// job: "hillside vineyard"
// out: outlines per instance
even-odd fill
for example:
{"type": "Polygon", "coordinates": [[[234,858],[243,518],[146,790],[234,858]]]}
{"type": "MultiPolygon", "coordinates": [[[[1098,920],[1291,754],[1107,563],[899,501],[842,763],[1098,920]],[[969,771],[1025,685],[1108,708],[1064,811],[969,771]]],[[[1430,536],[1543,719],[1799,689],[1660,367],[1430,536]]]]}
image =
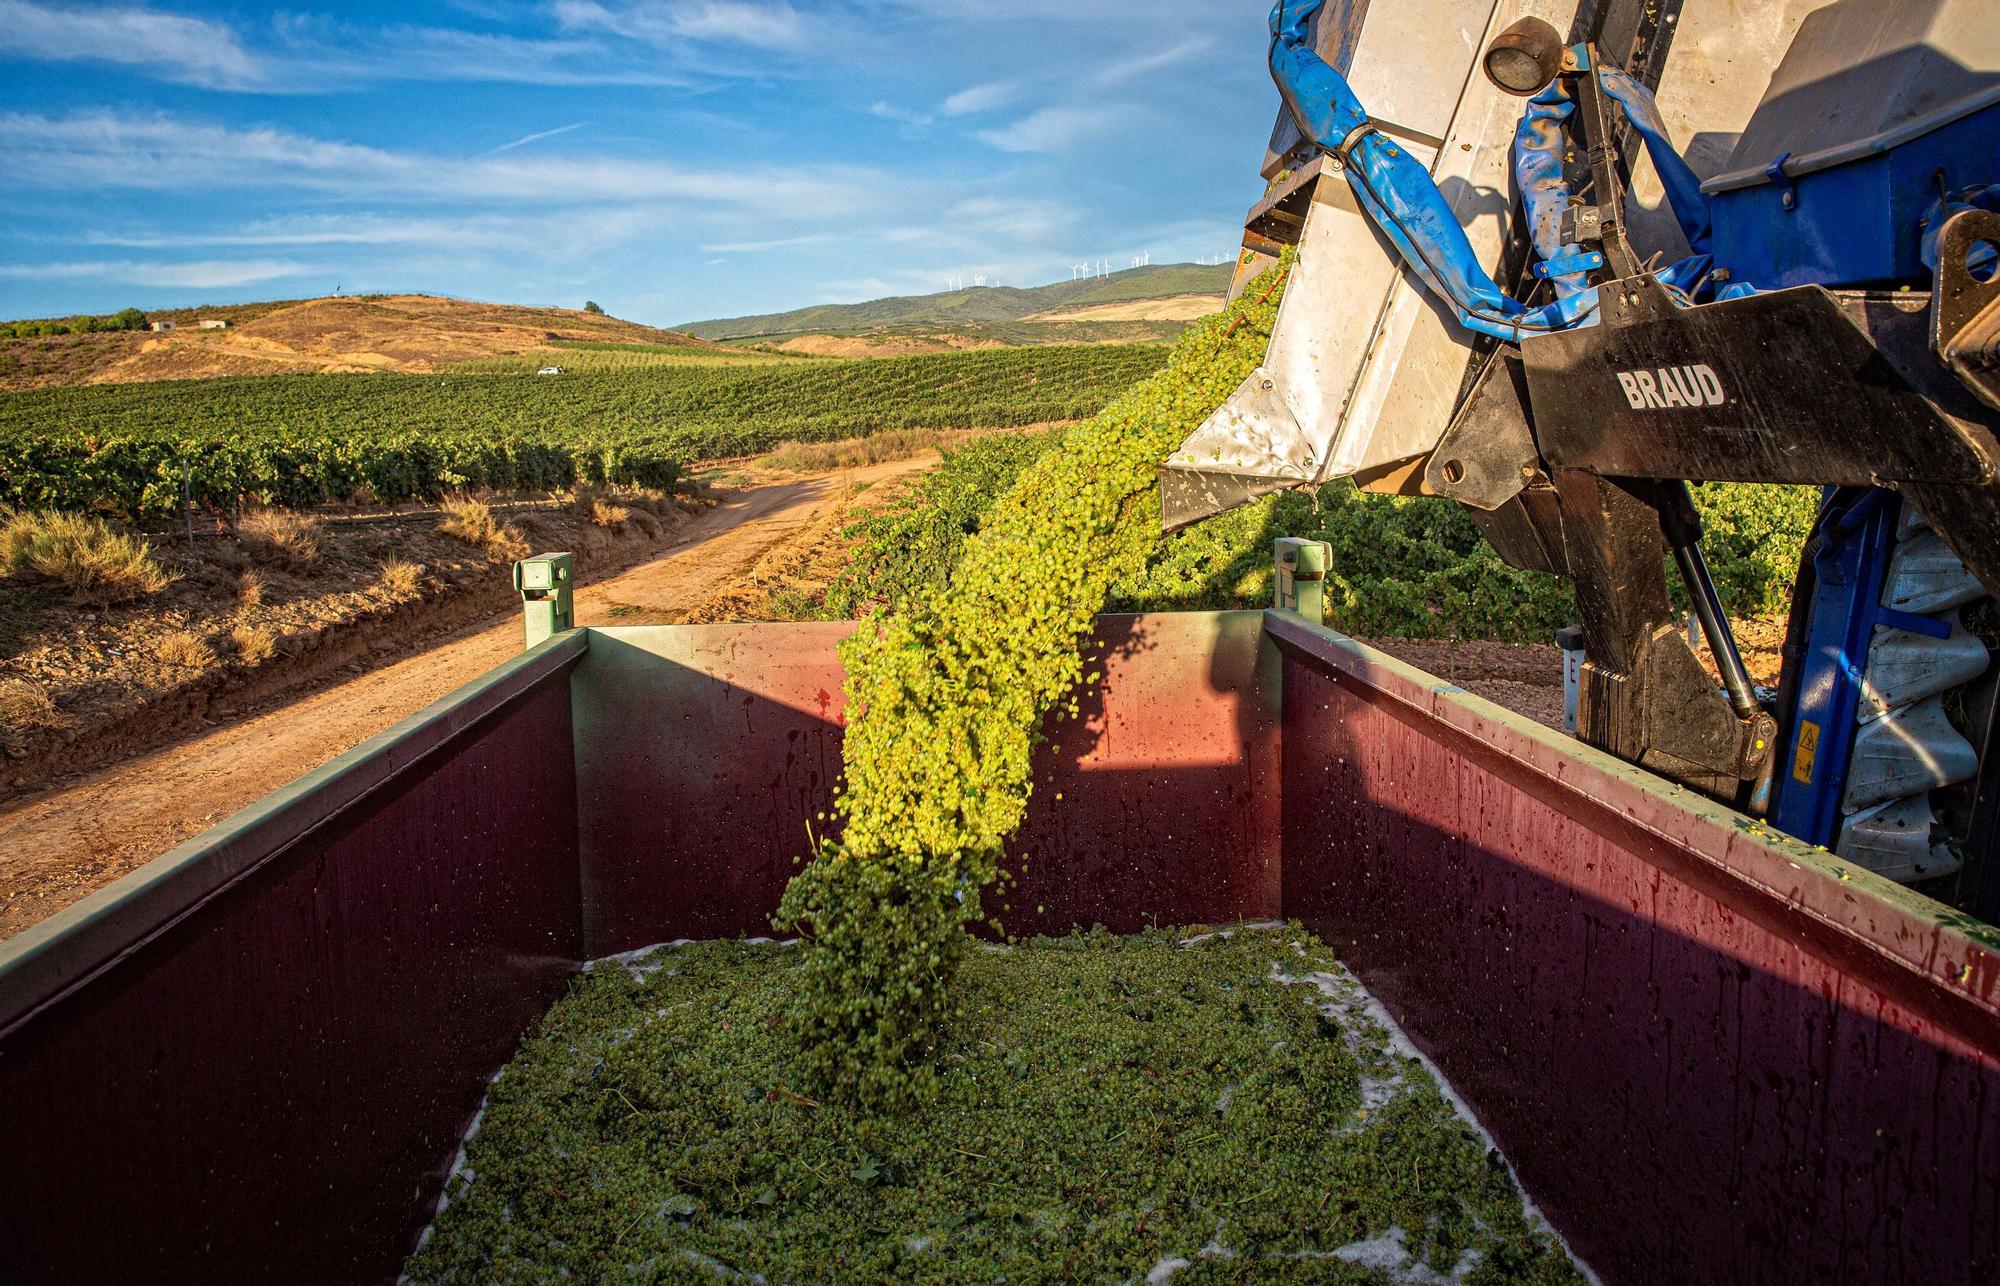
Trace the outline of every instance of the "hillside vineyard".
{"type": "Polygon", "coordinates": [[[429,500],[461,487],[536,492],[582,483],[669,486],[693,460],[751,454],[784,441],[828,441],[890,429],[1000,427],[1088,417],[1166,360],[1163,348],[1126,346],[983,351],[876,360],[670,367],[541,378],[504,375],[328,375],[240,378],[37,390],[0,396],[0,504],[27,508],[96,510],[151,524],[182,510],[184,490],[195,505],[223,509],[243,503],[304,507],[362,497],[389,503],[429,500]]]}

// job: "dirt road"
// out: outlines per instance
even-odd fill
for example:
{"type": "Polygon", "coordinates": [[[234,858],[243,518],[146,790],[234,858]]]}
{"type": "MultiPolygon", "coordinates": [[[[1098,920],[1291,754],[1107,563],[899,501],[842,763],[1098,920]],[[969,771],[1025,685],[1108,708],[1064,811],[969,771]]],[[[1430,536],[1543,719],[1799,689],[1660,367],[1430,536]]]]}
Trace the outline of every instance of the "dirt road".
{"type": "MultiPolygon", "coordinates": [[[[521,620],[511,613],[440,647],[349,679],[297,702],[264,712],[89,776],[57,791],[0,813],[0,939],[13,936],[399,721],[521,651],[521,620]]],[[[934,455],[770,484],[739,491],[689,524],[682,541],[659,558],[577,592],[578,623],[632,625],[667,622],[732,584],[781,542],[849,502],[855,490],[930,466],[934,455]]]]}

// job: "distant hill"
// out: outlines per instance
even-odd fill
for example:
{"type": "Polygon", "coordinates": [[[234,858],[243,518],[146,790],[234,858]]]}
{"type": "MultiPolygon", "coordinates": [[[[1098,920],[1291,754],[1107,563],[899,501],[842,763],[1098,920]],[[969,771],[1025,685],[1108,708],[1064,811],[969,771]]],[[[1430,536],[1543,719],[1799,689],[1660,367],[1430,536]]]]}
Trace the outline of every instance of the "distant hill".
{"type": "Polygon", "coordinates": [[[646,345],[723,353],[721,346],[674,332],[577,310],[509,306],[418,295],[338,297],[205,308],[153,310],[147,316],[180,327],[168,333],[120,332],[0,340],[0,390],[87,383],[124,383],[234,375],[383,371],[423,373],[455,364],[546,350],[552,341],[646,345]],[[227,330],[193,329],[198,318],[228,321],[227,330]]]}
{"type": "Polygon", "coordinates": [[[1233,270],[1229,265],[1212,267],[1183,264],[1128,269],[1099,278],[1060,282],[1036,288],[978,287],[929,295],[887,298],[857,304],[817,306],[788,312],[692,323],[675,329],[708,340],[776,339],[809,334],[845,334],[899,327],[962,326],[981,327],[999,323],[1059,321],[1063,316],[1089,310],[1093,320],[1120,320],[1103,312],[1116,306],[1183,297],[1212,297],[1217,310],[1228,289],[1233,270]]]}

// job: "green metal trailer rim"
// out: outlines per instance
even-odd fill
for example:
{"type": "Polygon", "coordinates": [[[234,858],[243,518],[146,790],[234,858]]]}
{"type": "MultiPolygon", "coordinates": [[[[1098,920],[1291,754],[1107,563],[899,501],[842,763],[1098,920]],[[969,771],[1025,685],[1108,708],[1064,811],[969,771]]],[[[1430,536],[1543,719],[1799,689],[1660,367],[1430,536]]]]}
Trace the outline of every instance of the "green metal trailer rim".
{"type": "Polygon", "coordinates": [[[570,630],[519,656],[101,890],[0,945],[0,1037],[60,997],[144,945],[217,894],[253,872],[362,799],[386,787],[452,745],[523,694],[576,665],[589,648],[588,630],[570,630]]]}
{"type": "Polygon", "coordinates": [[[1893,993],[1910,1000],[1933,999],[1928,1016],[1988,1044],[2000,1029],[2000,931],[1818,848],[1802,843],[1742,814],[1290,612],[1267,611],[1265,627],[1283,651],[1351,676],[1362,689],[1387,697],[1395,714],[1434,735],[1446,729],[1459,749],[1559,807],[1590,809],[1669,859],[1706,866],[1710,884],[1748,891],[1761,905],[1742,905],[1742,899],[1723,898],[1781,931],[1804,932],[1881,978],[1894,978],[1893,993]]]}

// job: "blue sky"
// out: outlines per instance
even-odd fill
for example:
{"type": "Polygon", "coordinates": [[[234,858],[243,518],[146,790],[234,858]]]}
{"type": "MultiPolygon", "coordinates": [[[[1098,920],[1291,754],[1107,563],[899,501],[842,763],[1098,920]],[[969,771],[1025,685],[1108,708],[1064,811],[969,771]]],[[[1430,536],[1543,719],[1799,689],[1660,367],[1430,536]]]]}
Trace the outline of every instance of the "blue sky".
{"type": "Polygon", "coordinates": [[[1264,69],[1263,0],[464,0],[422,4],[351,0],[300,8],[168,0],[146,5],[0,0],[0,318],[367,291],[414,290],[490,300],[575,306],[593,298],[617,315],[659,324],[944,288],[953,275],[1024,286],[1065,278],[1076,261],[1186,260],[1232,252],[1277,104],[1264,69]]]}

